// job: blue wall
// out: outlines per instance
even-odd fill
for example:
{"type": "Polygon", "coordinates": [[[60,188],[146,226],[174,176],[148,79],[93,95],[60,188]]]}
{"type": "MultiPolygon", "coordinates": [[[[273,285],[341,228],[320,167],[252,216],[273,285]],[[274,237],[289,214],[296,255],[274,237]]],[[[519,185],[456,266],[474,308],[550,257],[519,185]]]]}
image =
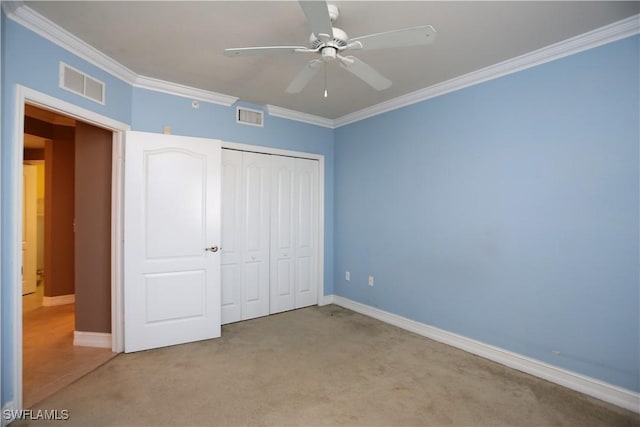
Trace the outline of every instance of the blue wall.
{"type": "Polygon", "coordinates": [[[235,109],[204,102],[195,111],[189,99],[137,88],[119,80],[2,16],[2,138],[0,166],[2,255],[2,404],[12,400],[12,343],[13,255],[4,237],[13,232],[12,209],[8,202],[13,199],[13,133],[15,85],[20,84],[120,121],[139,131],[160,132],[165,124],[172,127],[173,133],[222,139],[228,141],[323,154],[325,158],[325,293],[340,295],[639,392],[640,361],[639,219],[639,40],[637,36],[333,130],[265,115],[264,129],[235,124],[235,109]],[[107,83],[106,107],[58,88],[58,64],[61,60],[107,83]],[[369,274],[375,275],[375,288],[365,285],[369,274]],[[352,272],[349,285],[343,279],[346,270],[352,272]]]}
{"type": "MultiPolygon", "coordinates": [[[[14,169],[11,161],[16,151],[13,143],[16,85],[19,84],[127,124],[140,131],[161,132],[164,125],[171,125],[174,134],[215,138],[230,141],[321,154],[325,156],[325,294],[333,294],[333,130],[321,127],[265,115],[265,127],[261,128],[237,125],[235,121],[235,107],[225,107],[201,101],[198,110],[192,108],[190,99],[133,87],[54,44],[9,19],[2,13],[2,137],[0,168],[1,197],[0,212],[2,218],[0,231],[3,237],[13,234],[15,222],[10,202],[14,196],[14,169]],[[101,105],[58,87],[59,64],[60,60],[106,83],[106,105],[101,105]]],[[[2,405],[13,400],[13,351],[12,334],[14,313],[12,303],[17,288],[12,284],[14,256],[13,249],[8,244],[8,239],[3,238],[0,248],[2,254],[0,275],[1,283],[2,381],[2,405]]],[[[263,109],[260,105],[252,108],[263,109]]]]}
{"type": "Polygon", "coordinates": [[[336,129],[335,134],[335,294],[636,391],[640,391],[639,190],[639,40],[636,36],[336,129]],[[366,286],[369,273],[375,277],[375,287],[366,286]],[[344,271],[351,271],[351,282],[344,281],[344,271]]]}
{"type": "Polygon", "coordinates": [[[2,243],[1,248],[2,257],[0,278],[1,282],[2,326],[2,405],[14,399],[12,388],[13,384],[13,347],[12,339],[14,308],[12,304],[17,289],[12,280],[15,274],[13,266],[16,255],[7,237],[14,234],[16,220],[11,203],[14,197],[16,184],[13,178],[15,171],[12,162],[15,152],[15,145],[13,139],[14,129],[16,85],[20,84],[114,119],[126,123],[130,122],[131,112],[131,86],[127,84],[8,19],[2,12],[3,47],[2,51],[3,79],[2,104],[3,114],[0,171],[2,202],[0,206],[2,243]],[[106,105],[101,105],[60,88],[58,80],[60,60],[106,83],[106,105]]]}

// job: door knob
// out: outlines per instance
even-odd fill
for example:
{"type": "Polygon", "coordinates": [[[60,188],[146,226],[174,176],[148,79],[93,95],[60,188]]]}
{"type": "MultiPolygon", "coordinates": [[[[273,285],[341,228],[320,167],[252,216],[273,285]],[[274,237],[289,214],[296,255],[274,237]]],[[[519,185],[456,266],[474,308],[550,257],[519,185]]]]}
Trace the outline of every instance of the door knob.
{"type": "Polygon", "coordinates": [[[210,252],[214,252],[214,253],[218,251],[219,248],[217,246],[213,246],[211,247],[205,249],[205,250],[210,252]]]}

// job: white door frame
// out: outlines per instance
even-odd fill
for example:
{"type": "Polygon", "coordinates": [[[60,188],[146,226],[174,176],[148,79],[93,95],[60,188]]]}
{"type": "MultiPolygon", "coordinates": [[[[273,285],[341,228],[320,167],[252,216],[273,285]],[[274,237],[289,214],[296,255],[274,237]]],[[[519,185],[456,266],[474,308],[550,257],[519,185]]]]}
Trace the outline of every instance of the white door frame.
{"type": "Polygon", "coordinates": [[[45,108],[77,119],[96,126],[110,130],[113,134],[112,151],[111,266],[111,324],[112,352],[123,352],[123,309],[122,282],[122,247],[123,161],[124,133],[130,129],[129,125],[109,118],[21,85],[16,85],[16,90],[12,161],[13,165],[13,198],[10,202],[14,223],[9,235],[2,238],[9,239],[14,254],[12,267],[13,283],[13,344],[14,364],[13,369],[14,381],[13,385],[14,397],[13,403],[15,408],[22,408],[22,299],[20,271],[22,261],[20,235],[22,227],[22,182],[24,111],[25,103],[45,108]]]}
{"type": "Polygon", "coordinates": [[[324,189],[325,179],[325,161],[323,155],[296,151],[259,146],[223,141],[222,142],[222,149],[232,149],[242,151],[302,158],[316,160],[318,161],[318,234],[317,242],[318,266],[318,305],[323,306],[331,303],[330,299],[324,297],[324,229],[325,231],[324,221],[325,217],[324,212],[324,201],[325,193],[324,189]]]}

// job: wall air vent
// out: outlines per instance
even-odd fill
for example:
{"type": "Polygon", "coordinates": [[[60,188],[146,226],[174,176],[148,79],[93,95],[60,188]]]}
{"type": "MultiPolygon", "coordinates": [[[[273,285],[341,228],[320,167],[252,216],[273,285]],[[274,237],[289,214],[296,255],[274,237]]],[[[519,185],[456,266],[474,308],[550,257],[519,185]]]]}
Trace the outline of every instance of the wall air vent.
{"type": "Polygon", "coordinates": [[[236,112],[236,123],[254,126],[263,127],[263,112],[258,110],[249,109],[244,107],[237,107],[236,112]]]}
{"type": "Polygon", "coordinates": [[[84,97],[104,105],[105,91],[105,84],[102,82],[60,61],[60,87],[84,97]]]}

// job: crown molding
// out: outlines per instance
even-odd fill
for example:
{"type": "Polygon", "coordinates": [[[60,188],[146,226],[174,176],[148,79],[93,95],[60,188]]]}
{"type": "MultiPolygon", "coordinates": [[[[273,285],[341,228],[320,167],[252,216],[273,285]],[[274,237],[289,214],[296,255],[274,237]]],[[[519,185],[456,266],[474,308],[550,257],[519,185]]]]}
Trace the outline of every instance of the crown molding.
{"type": "Polygon", "coordinates": [[[537,50],[434,85],[375,105],[343,116],[334,120],[334,127],[338,127],[353,123],[370,117],[394,110],[477,84],[513,73],[580,52],[635,35],[640,33],[640,14],[628,18],[537,50]]]}
{"type": "Polygon", "coordinates": [[[269,115],[273,116],[297,121],[333,129],[335,127],[334,120],[314,115],[284,108],[267,104],[266,107],[269,115]]]}
{"type": "MultiPolygon", "coordinates": [[[[272,116],[293,120],[333,129],[423,101],[564,57],[638,34],[640,33],[640,14],[628,18],[537,50],[484,68],[383,102],[343,116],[333,120],[297,111],[271,105],[266,105],[268,113],[272,116]]],[[[2,1],[2,8],[8,18],[12,20],[79,57],[120,79],[136,87],[228,106],[236,102],[239,98],[139,75],[47,19],[19,1],[2,1]]]]}
{"type": "Polygon", "coordinates": [[[25,5],[21,1],[11,2],[3,1],[2,6],[7,17],[30,30],[99,68],[126,82],[131,83],[136,79],[136,73],[93,47],[52,22],[25,5]]]}
{"type": "Polygon", "coordinates": [[[133,71],[98,50],[36,12],[21,1],[2,1],[2,7],[7,17],[55,44],[108,73],[136,87],[143,88],[198,100],[229,106],[236,102],[238,98],[230,96],[144,76],[140,76],[133,71]]]}
{"type": "Polygon", "coordinates": [[[180,84],[144,76],[137,76],[132,84],[136,87],[188,98],[222,105],[228,107],[234,104],[240,98],[200,89],[180,84]]]}

